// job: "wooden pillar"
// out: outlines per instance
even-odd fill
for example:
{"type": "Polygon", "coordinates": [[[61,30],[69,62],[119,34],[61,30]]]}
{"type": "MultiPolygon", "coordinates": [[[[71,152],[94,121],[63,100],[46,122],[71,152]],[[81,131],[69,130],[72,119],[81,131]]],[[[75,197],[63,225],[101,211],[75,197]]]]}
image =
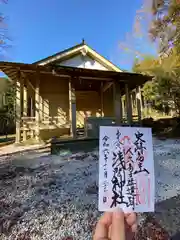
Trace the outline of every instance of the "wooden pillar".
{"type": "Polygon", "coordinates": [[[75,88],[73,86],[73,79],[70,79],[69,82],[69,112],[70,128],[70,133],[72,137],[73,135],[73,138],[76,138],[76,101],[75,88]]]}
{"type": "Polygon", "coordinates": [[[144,99],[144,117],[146,118],[148,115],[148,110],[147,101],[148,100],[144,99]]]}
{"type": "Polygon", "coordinates": [[[116,81],[116,82],[113,83],[113,95],[114,109],[115,121],[117,125],[120,125],[122,122],[122,107],[121,94],[120,83],[116,81]]]}
{"type": "Polygon", "coordinates": [[[141,125],[142,111],[142,104],[141,89],[139,85],[137,88],[136,86],[136,92],[137,106],[138,117],[138,121],[141,125]]]}
{"type": "Polygon", "coordinates": [[[125,102],[124,98],[121,97],[122,105],[122,124],[124,122],[125,110],[125,102]]]}
{"type": "Polygon", "coordinates": [[[34,111],[33,104],[33,96],[30,96],[30,117],[34,117],[34,112],[33,109],[34,111]]]}
{"type": "Polygon", "coordinates": [[[15,141],[16,143],[20,143],[21,141],[21,125],[22,103],[23,90],[22,85],[22,78],[20,70],[17,72],[16,87],[16,107],[15,105],[16,111],[16,137],[15,141]]]}
{"type": "Polygon", "coordinates": [[[132,125],[132,108],[131,95],[129,89],[128,84],[125,84],[126,101],[126,109],[127,119],[127,123],[130,125],[132,125]]]}
{"type": "Polygon", "coordinates": [[[132,114],[136,114],[136,94],[135,90],[133,90],[131,91],[132,105],[132,114]]]}
{"type": "Polygon", "coordinates": [[[136,90],[134,90],[134,105],[135,109],[137,105],[136,93],[136,90]]]}
{"type": "Polygon", "coordinates": [[[103,82],[101,82],[100,96],[101,106],[101,117],[105,116],[104,115],[104,108],[103,99],[104,101],[103,96],[103,82]]]}
{"type": "Polygon", "coordinates": [[[136,116],[138,114],[137,107],[137,99],[136,94],[137,96],[137,90],[135,89],[134,95],[135,94],[134,105],[134,109],[136,116]]]}
{"type": "Polygon", "coordinates": [[[27,106],[28,102],[27,104],[28,99],[27,86],[26,87],[24,83],[23,88],[23,116],[26,117],[27,117],[27,106]]]}
{"type": "MultiPolygon", "coordinates": [[[[28,102],[27,89],[27,85],[25,85],[25,80],[23,77],[23,117],[27,117],[27,106],[28,102]]],[[[23,123],[23,141],[26,141],[27,139],[27,130],[26,132],[27,127],[26,120],[24,120],[23,123]]]]}
{"type": "Polygon", "coordinates": [[[40,78],[39,73],[36,73],[36,79],[35,94],[35,138],[38,142],[40,139],[39,140],[40,131],[39,127],[40,121],[40,96],[39,92],[41,91],[39,91],[40,85],[40,78]]]}
{"type": "Polygon", "coordinates": [[[43,99],[41,95],[39,96],[40,98],[40,111],[39,109],[40,113],[39,112],[40,115],[40,122],[43,121],[43,99]]]}

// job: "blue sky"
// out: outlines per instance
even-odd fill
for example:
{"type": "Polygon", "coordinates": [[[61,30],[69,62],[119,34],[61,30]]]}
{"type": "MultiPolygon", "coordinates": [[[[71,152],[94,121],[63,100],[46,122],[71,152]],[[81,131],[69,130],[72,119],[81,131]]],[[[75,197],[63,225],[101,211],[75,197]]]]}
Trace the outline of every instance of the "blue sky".
{"type": "MultiPolygon", "coordinates": [[[[113,62],[121,68],[130,70],[135,56],[134,52],[132,53],[124,51],[120,48],[120,42],[124,42],[127,41],[127,34],[131,35],[135,18],[136,12],[142,5],[142,0],[58,0],[9,0],[8,5],[0,5],[1,10],[8,18],[9,34],[12,40],[12,48],[8,53],[8,59],[6,60],[20,62],[31,63],[65,49],[81,42],[83,38],[95,50],[113,62]]],[[[137,48],[144,53],[154,54],[155,50],[151,44],[146,40],[142,39],[130,39],[130,45],[132,49],[137,48]]]]}

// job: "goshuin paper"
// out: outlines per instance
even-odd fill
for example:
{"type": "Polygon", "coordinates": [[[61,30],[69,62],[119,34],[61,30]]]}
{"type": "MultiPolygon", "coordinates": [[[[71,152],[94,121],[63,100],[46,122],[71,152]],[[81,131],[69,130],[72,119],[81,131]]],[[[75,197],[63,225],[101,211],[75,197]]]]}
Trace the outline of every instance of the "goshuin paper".
{"type": "Polygon", "coordinates": [[[120,207],[125,212],[154,212],[154,194],[155,190],[154,181],[154,163],[153,156],[152,133],[150,128],[125,127],[111,126],[100,126],[99,153],[99,211],[108,211],[114,208],[120,207]]]}

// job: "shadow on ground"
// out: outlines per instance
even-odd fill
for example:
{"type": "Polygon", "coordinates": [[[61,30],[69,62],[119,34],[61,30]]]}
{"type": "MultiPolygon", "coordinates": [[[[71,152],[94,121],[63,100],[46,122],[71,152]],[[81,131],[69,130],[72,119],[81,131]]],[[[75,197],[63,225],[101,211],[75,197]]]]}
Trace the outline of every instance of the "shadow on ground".
{"type": "Polygon", "coordinates": [[[151,213],[145,214],[146,218],[146,219],[143,224],[139,230],[139,234],[140,234],[137,239],[145,240],[148,237],[155,240],[158,239],[168,240],[170,239],[175,240],[179,240],[180,238],[180,231],[179,233],[180,225],[180,195],[171,198],[158,203],[155,206],[155,213],[151,213]]]}
{"type": "Polygon", "coordinates": [[[144,127],[148,127],[152,128],[152,130],[153,134],[157,137],[168,138],[180,138],[180,118],[178,117],[175,117],[171,118],[163,118],[156,120],[155,120],[152,118],[146,118],[142,120],[142,124],[144,127]]]}

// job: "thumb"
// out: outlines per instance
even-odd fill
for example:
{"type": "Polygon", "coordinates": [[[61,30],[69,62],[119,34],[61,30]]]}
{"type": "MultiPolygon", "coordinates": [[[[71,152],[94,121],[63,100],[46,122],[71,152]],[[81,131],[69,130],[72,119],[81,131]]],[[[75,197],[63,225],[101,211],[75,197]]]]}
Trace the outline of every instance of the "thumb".
{"type": "Polygon", "coordinates": [[[124,214],[119,208],[118,211],[117,209],[115,213],[114,211],[112,217],[111,234],[111,239],[114,240],[125,240],[125,227],[124,218],[124,214]]]}

